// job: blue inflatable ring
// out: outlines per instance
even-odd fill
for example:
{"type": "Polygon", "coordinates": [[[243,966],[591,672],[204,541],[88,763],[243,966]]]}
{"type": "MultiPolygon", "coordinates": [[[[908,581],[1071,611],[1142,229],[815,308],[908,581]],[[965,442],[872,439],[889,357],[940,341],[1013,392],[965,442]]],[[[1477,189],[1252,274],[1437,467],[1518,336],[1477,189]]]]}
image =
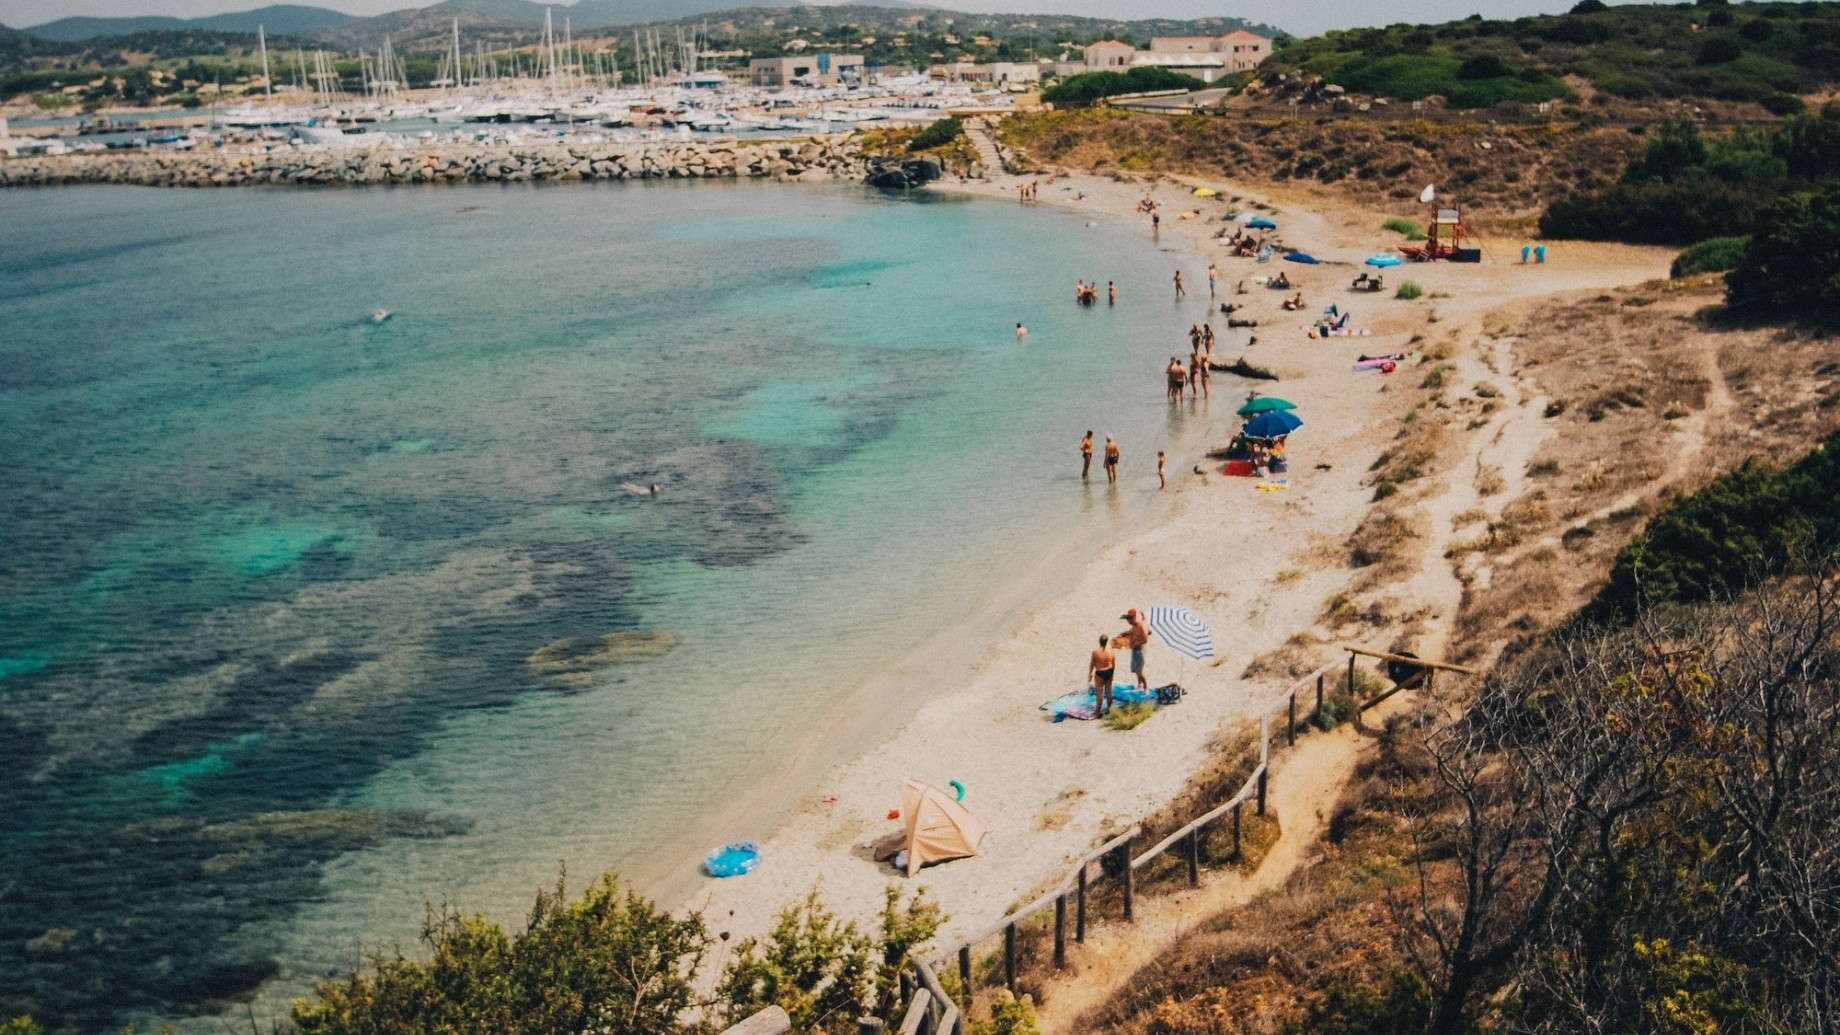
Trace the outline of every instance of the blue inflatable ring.
{"type": "Polygon", "coordinates": [[[967,793],[965,787],[960,781],[951,780],[948,785],[956,791],[956,796],[955,800],[961,802],[967,793]]]}
{"type": "Polygon", "coordinates": [[[760,850],[758,845],[752,842],[738,842],[716,848],[707,854],[704,861],[704,867],[709,876],[721,878],[743,875],[752,871],[760,860],[760,850]]]}

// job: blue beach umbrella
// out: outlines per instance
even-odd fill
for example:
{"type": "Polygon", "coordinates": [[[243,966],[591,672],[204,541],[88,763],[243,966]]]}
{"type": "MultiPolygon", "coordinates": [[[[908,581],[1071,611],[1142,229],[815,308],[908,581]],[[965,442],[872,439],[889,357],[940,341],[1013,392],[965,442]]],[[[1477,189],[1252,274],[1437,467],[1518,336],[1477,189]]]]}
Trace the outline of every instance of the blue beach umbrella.
{"type": "Polygon", "coordinates": [[[1319,264],[1319,260],[1308,254],[1300,252],[1293,252],[1285,255],[1285,260],[1304,264],[1319,264]]]}
{"type": "Polygon", "coordinates": [[[1403,259],[1396,254],[1388,253],[1377,253],[1364,260],[1366,265],[1381,268],[1395,267],[1403,264],[1403,259]]]}
{"type": "Polygon", "coordinates": [[[1246,224],[1249,228],[1256,229],[1276,229],[1277,225],[1274,221],[1263,217],[1259,217],[1248,220],[1246,224]]]}
{"type": "Polygon", "coordinates": [[[1180,606],[1150,607],[1145,614],[1146,626],[1168,647],[1184,657],[1199,661],[1216,657],[1210,629],[1193,610],[1180,606]]]}
{"type": "Polygon", "coordinates": [[[1274,410],[1258,414],[1247,421],[1242,430],[1247,437],[1258,439],[1273,439],[1287,435],[1302,425],[1302,420],[1290,411],[1274,410]]]}

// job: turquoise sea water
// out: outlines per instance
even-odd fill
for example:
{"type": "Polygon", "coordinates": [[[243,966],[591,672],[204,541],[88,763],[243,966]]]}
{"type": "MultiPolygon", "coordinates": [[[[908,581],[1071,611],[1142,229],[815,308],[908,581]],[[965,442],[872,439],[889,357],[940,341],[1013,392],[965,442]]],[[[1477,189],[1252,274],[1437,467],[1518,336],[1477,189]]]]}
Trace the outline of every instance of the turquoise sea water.
{"type": "Polygon", "coordinates": [[[0,193],[0,456],[0,1007],[69,1030],[100,1030],[124,1017],[212,1011],[263,981],[268,1004],[356,963],[359,947],[412,939],[427,900],[515,917],[562,862],[579,879],[612,867],[650,884],[687,872],[706,840],[765,835],[775,815],[736,804],[767,799],[790,765],[849,752],[833,735],[846,702],[888,732],[932,687],[876,678],[897,659],[972,614],[1002,615],[1094,544],[1156,514],[1154,450],[1192,456],[1211,428],[1208,412],[1163,403],[1160,369],[1204,304],[1174,305],[1167,282],[1178,256],[1083,225],[1080,215],[985,202],[880,196],[854,186],[666,185],[394,191],[168,192],[110,189],[0,193]],[[1075,444],[1085,428],[1118,435],[1127,457],[1120,487],[1080,484],[1075,444]],[[597,656],[607,634],[655,630],[675,637],[670,653],[597,656]],[[1082,310],[1070,302],[1074,279],[1118,280],[1123,306],[1082,310]],[[532,665],[532,654],[557,642],[568,667],[532,665]]]}

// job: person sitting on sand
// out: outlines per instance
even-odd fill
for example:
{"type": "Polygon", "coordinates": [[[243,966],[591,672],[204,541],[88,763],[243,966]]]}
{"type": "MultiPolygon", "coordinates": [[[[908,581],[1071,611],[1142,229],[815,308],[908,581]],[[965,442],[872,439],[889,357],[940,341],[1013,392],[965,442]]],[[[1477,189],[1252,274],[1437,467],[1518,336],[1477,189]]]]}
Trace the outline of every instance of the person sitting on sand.
{"type": "Polygon", "coordinates": [[[1268,287],[1279,290],[1289,290],[1293,287],[1285,272],[1281,272],[1269,282],[1268,287]]]}
{"type": "Polygon", "coordinates": [[[1098,647],[1090,653],[1087,674],[1095,693],[1095,705],[1098,717],[1102,717],[1110,711],[1113,701],[1112,689],[1115,670],[1115,652],[1109,648],[1110,637],[1102,633],[1098,638],[1098,647]]]}

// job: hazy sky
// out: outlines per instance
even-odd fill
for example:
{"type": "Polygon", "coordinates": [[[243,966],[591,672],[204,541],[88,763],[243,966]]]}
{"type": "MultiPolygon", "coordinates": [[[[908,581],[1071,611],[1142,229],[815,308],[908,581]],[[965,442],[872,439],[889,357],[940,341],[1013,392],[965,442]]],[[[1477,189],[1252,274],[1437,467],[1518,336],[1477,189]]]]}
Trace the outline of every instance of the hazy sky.
{"type": "MultiPolygon", "coordinates": [[[[1253,0],[983,0],[933,0],[937,6],[963,9],[1028,13],[1058,13],[1117,18],[1235,16],[1269,23],[1296,34],[1314,34],[1327,29],[1405,21],[1436,23],[1478,14],[1495,19],[1567,11],[1575,0],[1418,0],[1407,6],[1379,0],[1293,0],[1289,3],[1260,3],[1253,0]]],[[[278,0],[0,0],[0,23],[15,27],[38,24],[72,15],[107,16],[160,15],[190,17],[256,8],[278,0]]],[[[397,0],[289,0],[303,5],[325,7],[365,16],[422,4],[397,0]]]]}

